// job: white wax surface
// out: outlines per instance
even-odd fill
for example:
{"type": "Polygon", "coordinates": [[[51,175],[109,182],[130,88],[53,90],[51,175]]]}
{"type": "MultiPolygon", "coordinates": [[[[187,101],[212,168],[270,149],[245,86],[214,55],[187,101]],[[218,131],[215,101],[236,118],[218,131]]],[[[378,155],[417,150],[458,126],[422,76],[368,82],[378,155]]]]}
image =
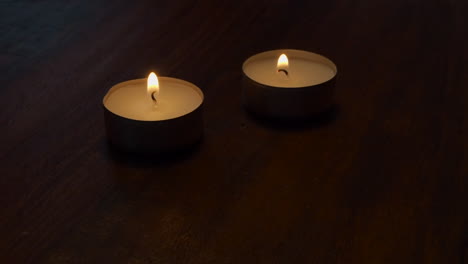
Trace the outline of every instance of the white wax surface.
{"type": "Polygon", "coordinates": [[[159,77],[159,83],[160,87],[156,106],[150,97],[147,93],[147,87],[146,79],[133,80],[116,85],[111,89],[104,99],[104,105],[108,110],[117,115],[134,120],[151,121],[164,120],[176,118],[187,114],[193,111],[201,105],[204,97],[197,87],[186,82],[172,78],[164,77],[159,77]]]}
{"type": "Polygon", "coordinates": [[[289,66],[287,69],[289,75],[287,76],[277,71],[277,57],[272,57],[270,58],[265,58],[253,59],[244,65],[244,72],[249,78],[259,83],[270,86],[284,88],[295,88],[313,86],[327,81],[333,78],[336,74],[336,70],[331,66],[323,62],[300,58],[289,58],[289,66]]]}

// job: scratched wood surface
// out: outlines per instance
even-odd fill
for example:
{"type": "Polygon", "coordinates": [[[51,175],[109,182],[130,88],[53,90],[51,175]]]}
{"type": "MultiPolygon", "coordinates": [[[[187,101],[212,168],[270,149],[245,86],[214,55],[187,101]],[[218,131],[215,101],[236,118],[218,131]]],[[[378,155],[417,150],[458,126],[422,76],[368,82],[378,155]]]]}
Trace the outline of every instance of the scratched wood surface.
{"type": "Polygon", "coordinates": [[[468,219],[468,47],[468,6],[465,0],[332,0],[328,1],[244,0],[170,1],[72,0],[1,0],[0,8],[0,263],[393,263],[467,263],[468,219]],[[198,85],[205,93],[205,139],[193,152],[162,159],[134,158],[114,153],[108,149],[103,128],[102,98],[110,86],[125,80],[145,77],[152,69],[161,75],[185,79],[198,85]],[[295,126],[267,123],[253,119],[243,111],[240,103],[241,63],[254,53],[277,48],[297,48],[324,54],[338,64],[338,75],[335,114],[324,121],[295,126]]]}

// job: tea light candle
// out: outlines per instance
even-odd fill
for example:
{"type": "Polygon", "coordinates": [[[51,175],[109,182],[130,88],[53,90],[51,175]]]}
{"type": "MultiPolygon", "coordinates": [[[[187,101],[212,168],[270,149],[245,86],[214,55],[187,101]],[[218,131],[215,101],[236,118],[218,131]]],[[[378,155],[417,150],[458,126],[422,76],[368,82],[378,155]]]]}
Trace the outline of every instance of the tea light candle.
{"type": "Polygon", "coordinates": [[[204,96],[201,90],[191,83],[178,79],[167,77],[158,77],[152,72],[147,79],[137,79],[120,83],[112,87],[105,96],[103,101],[107,134],[110,143],[120,149],[132,152],[150,152],[154,153],[175,151],[194,144],[201,139],[203,132],[203,124],[201,108],[204,96]]]}
{"type": "Polygon", "coordinates": [[[248,110],[256,114],[269,117],[286,118],[304,118],[325,111],[331,107],[333,103],[334,86],[337,69],[334,63],[321,55],[305,51],[295,50],[274,50],[261,53],[253,56],[246,60],[243,65],[244,82],[243,89],[243,96],[244,104],[248,110]]]}

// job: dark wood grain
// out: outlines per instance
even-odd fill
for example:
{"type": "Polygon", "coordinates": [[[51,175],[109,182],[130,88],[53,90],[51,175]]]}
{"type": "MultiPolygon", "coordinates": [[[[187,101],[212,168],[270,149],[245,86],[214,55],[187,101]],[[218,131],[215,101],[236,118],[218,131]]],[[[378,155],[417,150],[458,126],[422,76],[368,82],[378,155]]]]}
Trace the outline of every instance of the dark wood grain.
{"type": "Polygon", "coordinates": [[[468,168],[468,6],[465,0],[436,0],[224,1],[214,0],[200,1],[46,0],[40,1],[6,0],[0,2],[0,209],[0,263],[466,263],[468,232],[467,180],[468,168]],[[157,160],[122,157],[110,151],[106,144],[101,101],[109,86],[125,80],[144,77],[152,69],[162,75],[185,79],[199,85],[205,93],[205,139],[198,149],[186,155],[157,160]],[[327,122],[301,127],[271,126],[258,122],[247,115],[240,106],[241,65],[244,59],[258,52],[277,48],[296,48],[322,53],[338,65],[336,116],[327,122]]]}

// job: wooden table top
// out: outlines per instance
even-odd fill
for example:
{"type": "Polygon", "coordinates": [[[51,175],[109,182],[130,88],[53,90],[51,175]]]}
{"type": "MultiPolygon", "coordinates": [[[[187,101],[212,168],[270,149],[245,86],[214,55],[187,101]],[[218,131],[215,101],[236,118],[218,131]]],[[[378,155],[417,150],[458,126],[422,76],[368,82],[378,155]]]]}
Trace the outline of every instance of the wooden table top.
{"type": "Polygon", "coordinates": [[[8,0],[0,2],[0,209],[0,263],[399,263],[468,263],[468,178],[468,5],[465,0],[406,0],[253,1],[249,0],[163,1],[86,0],[78,1],[48,0],[39,1],[8,0]],[[102,98],[111,86],[121,81],[145,77],[152,69],[161,75],[184,79],[197,84],[205,94],[205,137],[201,145],[192,152],[162,159],[134,158],[115,154],[107,147],[103,119],[102,98]],[[241,107],[241,65],[246,58],[259,52],[279,48],[294,48],[324,54],[338,65],[335,114],[323,122],[312,122],[302,126],[277,125],[252,119],[241,107]]]}

